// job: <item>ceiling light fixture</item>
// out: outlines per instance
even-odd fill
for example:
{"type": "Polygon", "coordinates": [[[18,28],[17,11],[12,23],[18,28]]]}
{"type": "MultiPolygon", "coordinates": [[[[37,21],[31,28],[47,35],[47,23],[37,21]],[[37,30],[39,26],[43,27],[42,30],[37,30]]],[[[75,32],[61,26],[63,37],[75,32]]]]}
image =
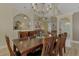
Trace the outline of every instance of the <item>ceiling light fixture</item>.
{"type": "Polygon", "coordinates": [[[34,11],[36,15],[46,17],[44,16],[50,12],[50,11],[54,11],[53,12],[54,15],[57,8],[55,3],[33,3],[32,5],[33,11],[34,11]]]}

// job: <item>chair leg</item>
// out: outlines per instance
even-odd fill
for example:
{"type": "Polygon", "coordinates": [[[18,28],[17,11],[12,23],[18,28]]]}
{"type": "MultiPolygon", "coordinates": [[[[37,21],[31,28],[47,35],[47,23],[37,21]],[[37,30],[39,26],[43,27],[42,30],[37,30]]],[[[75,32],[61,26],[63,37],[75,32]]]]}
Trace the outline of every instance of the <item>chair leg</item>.
{"type": "Polygon", "coordinates": [[[13,45],[13,51],[16,52],[16,47],[17,46],[13,45]]]}
{"type": "Polygon", "coordinates": [[[66,50],[64,46],[64,53],[66,53],[66,50]]]}
{"type": "Polygon", "coordinates": [[[63,56],[62,48],[60,48],[59,51],[59,56],[63,56]]]}
{"type": "Polygon", "coordinates": [[[64,45],[64,53],[66,53],[65,44],[64,45]]]}

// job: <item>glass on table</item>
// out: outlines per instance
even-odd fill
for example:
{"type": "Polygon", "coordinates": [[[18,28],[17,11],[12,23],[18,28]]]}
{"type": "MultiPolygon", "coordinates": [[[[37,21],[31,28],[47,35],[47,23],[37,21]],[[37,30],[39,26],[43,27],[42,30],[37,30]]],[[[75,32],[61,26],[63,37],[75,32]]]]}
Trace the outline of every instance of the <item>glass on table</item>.
{"type": "Polygon", "coordinates": [[[21,40],[20,42],[21,46],[23,43],[21,40]]]}
{"type": "Polygon", "coordinates": [[[20,50],[21,49],[23,48],[23,41],[20,41],[18,45],[20,50]]]}
{"type": "Polygon", "coordinates": [[[49,33],[49,37],[52,37],[51,33],[50,35],[49,33]]]}

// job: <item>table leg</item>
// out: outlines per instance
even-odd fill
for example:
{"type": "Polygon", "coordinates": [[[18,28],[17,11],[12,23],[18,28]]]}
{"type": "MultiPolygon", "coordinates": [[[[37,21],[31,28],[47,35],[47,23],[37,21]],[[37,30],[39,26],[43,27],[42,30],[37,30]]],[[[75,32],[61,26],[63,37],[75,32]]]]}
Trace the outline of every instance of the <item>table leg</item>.
{"type": "Polygon", "coordinates": [[[16,47],[17,46],[13,45],[13,51],[16,52],[16,47]]]}

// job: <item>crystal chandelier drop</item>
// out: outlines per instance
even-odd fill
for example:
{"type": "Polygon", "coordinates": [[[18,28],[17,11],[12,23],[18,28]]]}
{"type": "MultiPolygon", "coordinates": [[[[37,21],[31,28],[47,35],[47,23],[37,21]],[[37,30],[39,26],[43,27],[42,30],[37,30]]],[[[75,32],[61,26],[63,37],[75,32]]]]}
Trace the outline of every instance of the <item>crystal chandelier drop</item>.
{"type": "Polygon", "coordinates": [[[51,11],[53,11],[54,13],[55,9],[55,4],[49,3],[33,3],[32,5],[33,11],[34,11],[36,15],[45,17],[45,15],[49,13],[51,11]]]}

